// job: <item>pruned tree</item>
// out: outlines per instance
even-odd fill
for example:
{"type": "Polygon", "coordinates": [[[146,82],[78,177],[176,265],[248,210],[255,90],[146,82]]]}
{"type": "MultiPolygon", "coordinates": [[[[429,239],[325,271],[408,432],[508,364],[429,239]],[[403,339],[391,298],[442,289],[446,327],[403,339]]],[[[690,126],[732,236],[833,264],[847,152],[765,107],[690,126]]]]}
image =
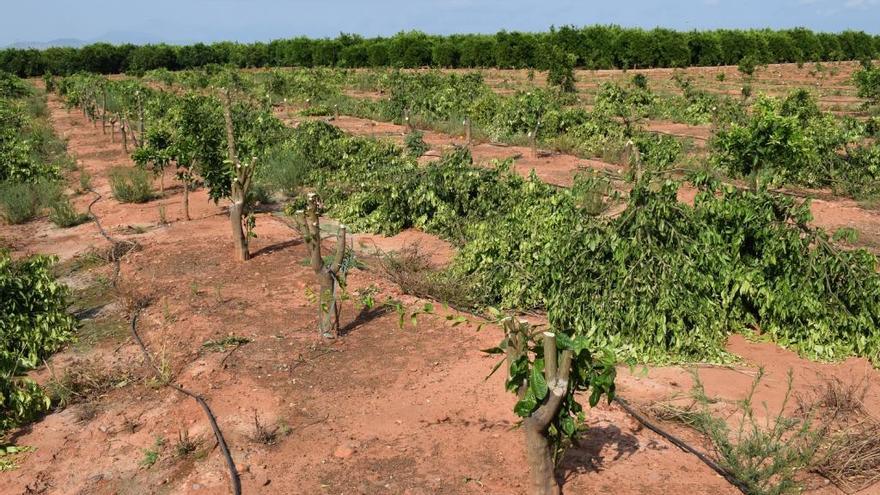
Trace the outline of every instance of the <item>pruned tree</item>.
{"type": "Polygon", "coordinates": [[[614,397],[615,358],[607,352],[601,360],[596,360],[587,349],[588,342],[585,336],[570,336],[562,332],[540,331],[527,322],[510,316],[500,319],[505,336],[500,345],[485,352],[505,355],[504,361],[499,366],[506,363],[508,367],[507,389],[515,393],[519,399],[513,411],[521,417],[531,478],[530,486],[532,495],[559,495],[560,488],[555,476],[555,466],[568,444],[575,438],[584,419],[583,407],[575,399],[575,392],[591,390],[589,401],[591,407],[596,405],[604,394],[610,402],[614,397]]]}
{"type": "Polygon", "coordinates": [[[337,236],[335,256],[328,264],[322,255],[319,207],[321,202],[316,194],[309,193],[305,210],[298,211],[294,216],[298,229],[303,236],[310,253],[310,264],[319,281],[320,291],[318,295],[319,317],[319,332],[322,338],[334,338],[338,336],[339,326],[341,292],[344,288],[346,243],[346,226],[340,226],[337,236]]]}

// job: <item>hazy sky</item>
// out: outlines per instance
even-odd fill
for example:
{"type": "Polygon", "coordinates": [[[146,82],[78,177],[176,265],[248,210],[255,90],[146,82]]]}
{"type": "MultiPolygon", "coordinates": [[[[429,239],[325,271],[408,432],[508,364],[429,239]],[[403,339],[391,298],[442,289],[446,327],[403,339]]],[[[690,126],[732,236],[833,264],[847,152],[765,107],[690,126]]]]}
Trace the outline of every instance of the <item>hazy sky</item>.
{"type": "Polygon", "coordinates": [[[880,0],[684,0],[672,1],[650,0],[611,1],[607,0],[384,0],[143,0],[139,1],[99,0],[1,0],[3,15],[0,19],[0,46],[19,41],[46,41],[59,38],[95,39],[100,37],[160,39],[173,42],[212,41],[227,39],[244,41],[263,40],[299,35],[334,36],[342,31],[367,35],[392,34],[401,30],[416,29],[432,33],[475,32],[495,32],[501,29],[534,31],[545,30],[551,25],[616,24],[649,28],[659,26],[681,29],[728,27],[784,27],[805,26],[815,30],[834,31],[857,29],[880,35],[880,0]]]}

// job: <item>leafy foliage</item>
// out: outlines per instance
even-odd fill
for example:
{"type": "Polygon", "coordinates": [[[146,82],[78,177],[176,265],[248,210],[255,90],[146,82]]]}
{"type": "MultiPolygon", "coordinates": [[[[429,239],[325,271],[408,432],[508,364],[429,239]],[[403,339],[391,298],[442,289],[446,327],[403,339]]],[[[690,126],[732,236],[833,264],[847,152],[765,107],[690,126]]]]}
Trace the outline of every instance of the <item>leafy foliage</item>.
{"type": "Polygon", "coordinates": [[[876,164],[870,165],[873,155],[860,142],[862,131],[819,111],[814,99],[804,91],[796,91],[784,100],[761,97],[755,102],[752,116],[745,123],[736,123],[718,132],[712,142],[712,162],[736,177],[759,175],[770,184],[791,183],[809,186],[832,186],[859,196],[862,189],[866,193],[876,186],[878,179],[876,164]]]}
{"type": "Polygon", "coordinates": [[[56,282],[51,272],[53,260],[49,257],[37,256],[22,260],[14,260],[5,252],[0,254],[0,431],[4,431],[31,419],[50,406],[50,401],[37,384],[20,376],[25,372],[37,366],[42,360],[72,338],[76,320],[66,313],[68,292],[65,286],[56,282]]]}
{"type": "Polygon", "coordinates": [[[487,303],[513,307],[545,307],[552,325],[586,335],[592,345],[614,349],[621,355],[647,361],[727,360],[724,344],[730,331],[756,333],[817,359],[835,359],[854,354],[876,359],[880,338],[876,330],[880,285],[875,258],[865,251],[843,251],[830,244],[825,233],[808,229],[809,208],[765,191],[750,192],[707,188],[698,195],[694,208],[680,203],[676,199],[678,184],[666,181],[658,191],[640,183],[632,192],[626,212],[611,220],[591,221],[564,192],[545,194],[517,202],[506,214],[473,228],[473,238],[457,256],[453,270],[471,276],[484,291],[487,303]]]}
{"type": "Polygon", "coordinates": [[[420,131],[412,131],[406,135],[404,142],[404,146],[407,152],[410,156],[418,158],[425,154],[430,148],[425,142],[423,138],[424,134],[420,131]]]}
{"type": "Polygon", "coordinates": [[[858,96],[867,99],[867,106],[873,106],[880,105],[880,68],[875,67],[869,60],[860,71],[856,71],[853,75],[853,79],[856,85],[858,92],[858,96]]]}

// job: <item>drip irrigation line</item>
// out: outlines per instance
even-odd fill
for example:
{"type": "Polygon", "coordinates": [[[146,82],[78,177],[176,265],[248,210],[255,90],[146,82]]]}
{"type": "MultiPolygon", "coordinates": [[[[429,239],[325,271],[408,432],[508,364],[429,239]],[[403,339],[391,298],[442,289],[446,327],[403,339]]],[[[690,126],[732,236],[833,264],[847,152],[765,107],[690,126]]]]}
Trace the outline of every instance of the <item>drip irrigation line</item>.
{"type": "MultiPolygon", "coordinates": [[[[226,462],[230,477],[231,490],[234,495],[241,495],[241,482],[237,469],[222,432],[211,409],[203,397],[180,386],[173,382],[170,382],[166,385],[178,392],[195,400],[203,410],[208,419],[222,454],[226,462]]],[[[142,352],[149,366],[156,372],[157,376],[161,378],[163,374],[154,361],[146,346],[137,331],[137,322],[142,308],[136,308],[131,317],[131,322],[130,326],[132,335],[142,352]]]]}
{"type": "Polygon", "coordinates": [[[112,286],[116,288],[121,268],[121,261],[116,254],[116,249],[120,242],[111,237],[104,229],[97,216],[93,213],[92,209],[95,204],[102,199],[102,195],[90,187],[88,191],[96,195],[96,196],[89,204],[87,208],[88,213],[96,225],[100,233],[107,241],[111,243],[111,250],[108,258],[114,262],[114,274],[112,282],[112,286]]]}
{"type": "MultiPolygon", "coordinates": [[[[172,382],[165,384],[180,393],[193,399],[198,403],[207,417],[228,468],[230,478],[231,492],[235,495],[241,495],[241,481],[235,464],[222,432],[210,407],[202,396],[188,390],[172,382]]],[[[123,243],[112,238],[104,229],[97,216],[92,213],[92,208],[103,196],[92,188],[88,190],[97,196],[88,206],[88,212],[94,221],[101,235],[112,244],[110,257],[115,264],[115,271],[112,285],[116,288],[120,271],[121,257],[116,248],[123,243]]],[[[163,374],[154,361],[145,344],[137,331],[137,322],[142,308],[138,307],[132,312],[130,327],[132,336],[140,348],[148,364],[156,373],[160,379],[163,374]]]]}
{"type": "Polygon", "coordinates": [[[728,481],[732,485],[746,495],[751,495],[751,490],[741,481],[706,455],[687,444],[682,440],[658,427],[631,406],[625,399],[618,395],[615,395],[614,400],[622,409],[633,417],[640,423],[650,430],[656,433],[684,451],[689,453],[695,456],[705,464],[728,481]]]}

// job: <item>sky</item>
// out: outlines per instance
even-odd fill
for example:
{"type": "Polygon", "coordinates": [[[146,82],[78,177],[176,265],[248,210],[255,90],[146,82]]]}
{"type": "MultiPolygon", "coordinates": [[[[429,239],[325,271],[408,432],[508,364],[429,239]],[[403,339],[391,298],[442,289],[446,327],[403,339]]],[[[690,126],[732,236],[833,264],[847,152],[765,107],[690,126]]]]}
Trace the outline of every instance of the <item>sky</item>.
{"type": "Polygon", "coordinates": [[[623,26],[651,28],[659,26],[683,30],[719,28],[807,27],[819,31],[861,30],[880,35],[880,0],[579,0],[251,0],[148,0],[144,1],[94,0],[1,0],[3,15],[0,19],[0,47],[16,42],[40,42],[69,38],[83,40],[195,42],[227,40],[244,41],[268,40],[303,35],[315,37],[335,36],[342,32],[362,34],[366,36],[383,35],[414,29],[436,34],[475,32],[493,33],[500,30],[543,31],[554,25],[618,24],[623,26]]]}

